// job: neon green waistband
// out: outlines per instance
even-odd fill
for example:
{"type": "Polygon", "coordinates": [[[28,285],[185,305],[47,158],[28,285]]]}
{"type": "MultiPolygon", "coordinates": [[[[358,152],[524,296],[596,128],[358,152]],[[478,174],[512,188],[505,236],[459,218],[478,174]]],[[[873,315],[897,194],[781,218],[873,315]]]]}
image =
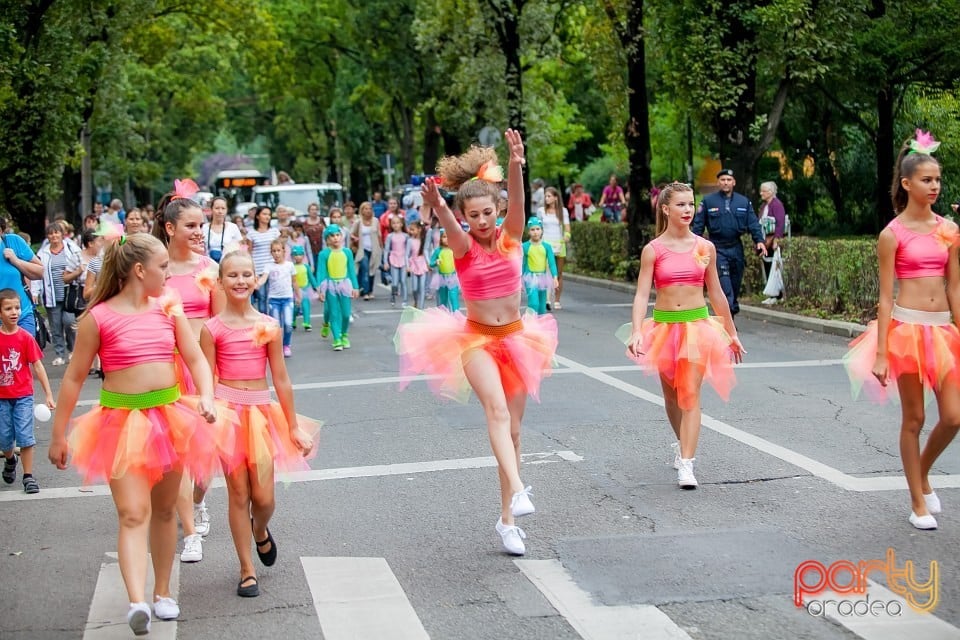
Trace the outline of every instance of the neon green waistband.
{"type": "Polygon", "coordinates": [[[148,409],[176,402],[180,397],[180,389],[175,385],[170,387],[137,394],[131,394],[119,393],[101,389],[100,394],[100,405],[103,407],[121,409],[148,409]]]}
{"type": "Polygon", "coordinates": [[[705,319],[709,317],[708,311],[706,305],[698,308],[676,311],[653,309],[653,321],[660,323],[682,323],[705,319]]]}

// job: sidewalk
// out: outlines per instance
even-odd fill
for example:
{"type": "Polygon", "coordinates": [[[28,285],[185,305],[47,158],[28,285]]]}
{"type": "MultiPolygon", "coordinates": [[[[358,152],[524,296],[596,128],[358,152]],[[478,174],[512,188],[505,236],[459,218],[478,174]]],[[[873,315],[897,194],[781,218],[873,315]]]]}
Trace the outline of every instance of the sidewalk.
{"type": "MultiPolygon", "coordinates": [[[[858,336],[866,330],[866,326],[857,323],[808,317],[799,315],[741,303],[739,316],[755,320],[833,335],[851,338],[858,336]]],[[[633,294],[637,290],[634,284],[613,281],[576,274],[564,273],[563,278],[568,281],[633,294]]]]}

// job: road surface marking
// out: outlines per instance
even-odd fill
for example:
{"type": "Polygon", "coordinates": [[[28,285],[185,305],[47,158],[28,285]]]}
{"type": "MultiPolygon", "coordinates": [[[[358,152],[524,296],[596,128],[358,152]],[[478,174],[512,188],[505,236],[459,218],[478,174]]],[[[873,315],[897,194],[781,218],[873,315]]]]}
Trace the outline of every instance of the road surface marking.
{"type": "MultiPolygon", "coordinates": [[[[729,425],[704,413],[702,417],[702,426],[805,470],[814,475],[846,490],[862,492],[870,491],[896,490],[906,486],[902,476],[863,478],[852,476],[802,454],[729,425]]],[[[662,407],[664,402],[662,397],[565,357],[557,355],[556,360],[568,368],[576,370],[597,381],[625,392],[635,397],[662,407]]],[[[935,488],[960,488],[960,474],[931,476],[930,481],[935,488]]]]}
{"type": "MultiPolygon", "coordinates": [[[[277,480],[284,483],[294,483],[336,480],[351,478],[377,477],[496,467],[496,459],[492,456],[480,457],[353,467],[320,469],[278,475],[277,480]]],[[[108,485],[93,485],[85,487],[44,488],[39,494],[28,495],[20,491],[0,491],[0,502],[9,502],[50,499],[106,496],[110,494],[108,485]]],[[[554,451],[522,454],[523,462],[530,464],[545,464],[562,461],[569,462],[579,462],[584,459],[573,451],[554,451]]],[[[217,478],[212,482],[211,487],[224,487],[223,478],[217,478]]]]}
{"type": "Polygon", "coordinates": [[[819,615],[821,610],[816,605],[810,606],[811,601],[830,602],[823,617],[843,626],[865,640],[901,640],[905,638],[911,638],[927,640],[955,640],[960,637],[960,630],[947,622],[930,613],[924,614],[913,610],[904,599],[878,583],[868,579],[869,603],[877,606],[879,615],[857,615],[854,608],[848,613],[838,614],[837,603],[844,600],[851,602],[851,608],[859,601],[865,601],[865,596],[858,594],[839,594],[828,590],[814,596],[808,596],[803,599],[805,605],[819,615]],[[890,603],[894,601],[899,602],[900,612],[894,616],[887,613],[895,610],[890,603]]]}
{"type": "MultiPolygon", "coordinates": [[[[126,620],[126,615],[129,608],[129,601],[115,553],[107,553],[113,560],[102,563],[88,614],[83,640],[128,640],[133,636],[126,620]]],[[[178,621],[161,621],[154,617],[151,624],[151,632],[149,636],[150,640],[176,640],[178,621]]],[[[180,562],[175,555],[171,580],[171,594],[174,599],[178,598],[179,586],[180,562]]],[[[148,557],[148,570],[145,597],[148,602],[152,599],[153,587],[153,569],[148,557]]]]}
{"type": "Polygon", "coordinates": [[[399,582],[384,558],[366,557],[300,557],[324,638],[328,640],[379,640],[383,638],[394,640],[430,640],[428,635],[399,582]]]}
{"type": "Polygon", "coordinates": [[[513,560],[521,572],[531,581],[584,640],[690,640],[690,636],[654,605],[628,605],[606,606],[593,602],[589,594],[580,588],[558,560],[513,560]]]}

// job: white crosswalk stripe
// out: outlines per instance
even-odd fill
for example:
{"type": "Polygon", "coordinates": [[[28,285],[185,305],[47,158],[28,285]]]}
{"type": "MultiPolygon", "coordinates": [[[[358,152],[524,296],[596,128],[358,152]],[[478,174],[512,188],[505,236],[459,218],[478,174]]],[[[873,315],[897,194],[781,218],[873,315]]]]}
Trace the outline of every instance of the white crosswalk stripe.
{"type": "MultiPolygon", "coordinates": [[[[108,553],[110,561],[102,563],[88,614],[83,640],[128,640],[133,636],[125,618],[129,607],[129,601],[120,571],[116,553],[108,553]]],[[[150,635],[151,640],[173,640],[177,637],[178,621],[159,621],[154,618],[150,635]]],[[[178,598],[179,588],[180,562],[174,562],[171,578],[171,594],[174,599],[178,598]]],[[[148,558],[147,584],[144,592],[148,601],[153,591],[153,573],[152,566],[148,558]]]]}

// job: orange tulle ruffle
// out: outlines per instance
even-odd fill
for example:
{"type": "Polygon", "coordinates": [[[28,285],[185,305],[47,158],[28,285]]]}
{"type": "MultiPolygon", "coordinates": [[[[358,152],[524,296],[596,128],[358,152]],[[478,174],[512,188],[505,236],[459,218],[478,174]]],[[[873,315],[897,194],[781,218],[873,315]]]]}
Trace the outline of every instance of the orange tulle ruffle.
{"type": "MultiPolygon", "coordinates": [[[[550,315],[539,316],[531,312],[526,313],[515,331],[504,336],[488,335],[471,326],[463,314],[438,307],[425,310],[408,307],[404,312],[394,338],[395,346],[400,359],[400,375],[405,376],[428,375],[427,382],[432,391],[440,396],[464,402],[468,399],[471,390],[463,369],[473,356],[482,350],[490,354],[497,364],[505,393],[508,398],[524,393],[538,400],[541,380],[551,374],[558,338],[556,320],[550,315]]],[[[403,382],[401,389],[409,383],[403,382]]]]}
{"type": "Polygon", "coordinates": [[[852,393],[855,398],[862,393],[876,403],[899,398],[897,379],[905,375],[915,375],[919,377],[926,391],[938,392],[946,382],[960,386],[960,332],[954,324],[934,325],[915,324],[891,319],[888,331],[887,345],[888,374],[886,387],[882,386],[872,372],[876,356],[879,334],[876,321],[872,321],[865,332],[849,343],[850,349],[842,359],[851,383],[852,393]]]}
{"type": "MultiPolygon", "coordinates": [[[[709,317],[687,322],[663,323],[647,318],[640,327],[643,337],[643,354],[638,357],[627,351],[627,356],[645,369],[649,375],[657,374],[667,381],[677,394],[678,405],[685,411],[697,407],[702,382],[708,383],[724,401],[729,400],[730,392],[736,383],[730,346],[732,341],[718,318],[709,317]]],[[[628,345],[632,332],[632,322],[619,327],[616,337],[628,345]]]]}
{"type": "Polygon", "coordinates": [[[152,486],[170,471],[183,471],[204,485],[219,469],[219,459],[233,449],[233,431],[229,427],[230,411],[218,406],[218,420],[209,424],[198,414],[196,397],[183,396],[175,402],[147,409],[117,409],[98,406],[73,421],[68,437],[72,463],[79,471],[85,485],[119,478],[131,473],[144,475],[152,486]]]}
{"type": "Polygon", "coordinates": [[[298,414],[297,419],[298,427],[312,438],[313,446],[306,455],[295,443],[287,420],[278,402],[271,402],[267,404],[249,405],[230,402],[229,406],[235,413],[236,419],[231,425],[235,435],[233,449],[224,458],[225,471],[229,473],[242,466],[255,471],[261,484],[269,482],[273,472],[285,473],[310,470],[307,460],[316,456],[320,423],[298,414]]]}

